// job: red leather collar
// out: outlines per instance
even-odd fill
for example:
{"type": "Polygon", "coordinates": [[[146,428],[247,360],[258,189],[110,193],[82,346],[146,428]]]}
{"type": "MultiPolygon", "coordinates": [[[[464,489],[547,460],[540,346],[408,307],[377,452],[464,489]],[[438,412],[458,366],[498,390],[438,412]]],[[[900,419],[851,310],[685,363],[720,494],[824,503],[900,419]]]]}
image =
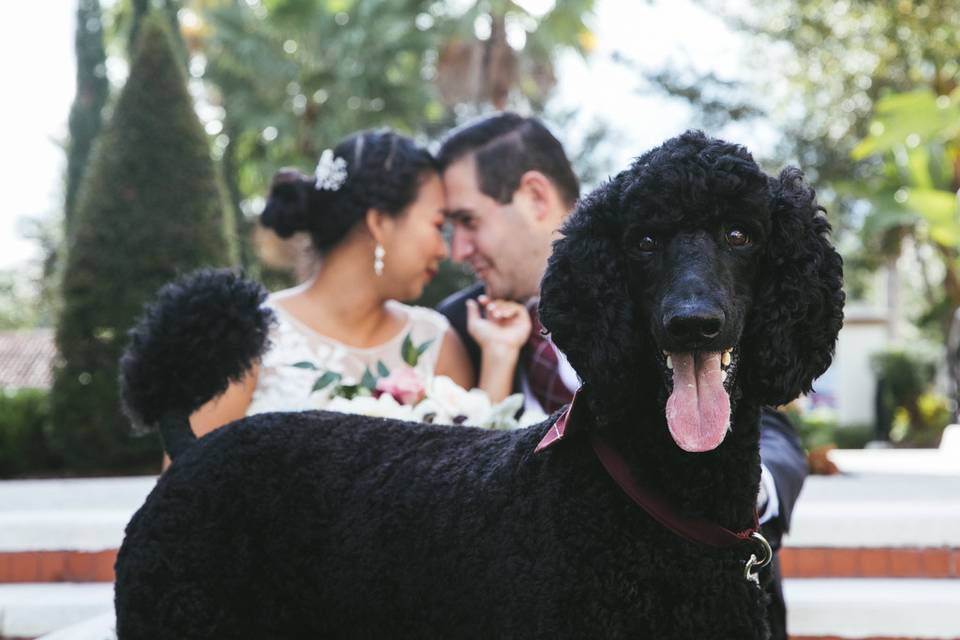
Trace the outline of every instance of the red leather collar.
{"type": "MultiPolygon", "coordinates": [[[[716,548],[728,548],[747,542],[760,526],[755,512],[753,526],[740,532],[734,532],[714,522],[702,518],[683,516],[677,513],[667,500],[649,488],[638,483],[631,472],[628,464],[619,453],[602,440],[596,433],[589,433],[588,437],[594,452],[608,474],[628,497],[662,525],[687,540],[716,548]]],[[[557,420],[534,450],[538,453],[582,431],[589,415],[586,404],[582,399],[578,402],[579,390],[564,413],[557,420]]]]}

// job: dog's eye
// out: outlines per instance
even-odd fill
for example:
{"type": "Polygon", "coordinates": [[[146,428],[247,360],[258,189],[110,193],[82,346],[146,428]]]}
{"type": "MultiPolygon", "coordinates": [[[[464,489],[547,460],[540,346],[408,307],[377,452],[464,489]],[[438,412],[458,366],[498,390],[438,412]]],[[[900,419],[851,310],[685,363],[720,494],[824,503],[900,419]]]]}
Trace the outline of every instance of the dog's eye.
{"type": "Polygon", "coordinates": [[[625,230],[623,241],[623,246],[627,255],[636,260],[645,260],[651,257],[652,254],[660,250],[661,246],[661,242],[657,235],[647,230],[636,227],[632,227],[625,230]]]}
{"type": "Polygon", "coordinates": [[[636,248],[641,251],[650,252],[657,250],[659,244],[654,236],[650,235],[641,235],[636,243],[636,248]]]}
{"type": "Polygon", "coordinates": [[[752,243],[750,236],[745,232],[736,228],[732,228],[726,231],[726,239],[728,244],[733,247],[743,247],[748,246],[752,243]]]}

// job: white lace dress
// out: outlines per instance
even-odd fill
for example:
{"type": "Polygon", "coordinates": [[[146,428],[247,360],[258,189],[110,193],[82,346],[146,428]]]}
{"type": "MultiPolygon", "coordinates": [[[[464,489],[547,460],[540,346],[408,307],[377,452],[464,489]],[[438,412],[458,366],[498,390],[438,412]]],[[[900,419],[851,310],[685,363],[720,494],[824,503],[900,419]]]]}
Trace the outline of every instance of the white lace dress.
{"type": "Polygon", "coordinates": [[[450,326],[447,319],[436,311],[392,301],[386,303],[390,310],[406,318],[405,327],[389,340],[372,348],[357,348],[342,344],[311,329],[283,309],[271,298],[266,303],[275,313],[277,321],[270,334],[270,346],[262,358],[257,381],[247,415],[275,411],[295,411],[317,408],[316,399],[311,397],[311,391],[319,376],[328,371],[341,375],[341,384],[359,383],[367,369],[375,373],[380,362],[391,371],[398,367],[406,366],[403,356],[403,345],[408,336],[414,348],[421,348],[421,354],[414,369],[426,380],[433,376],[444,335],[450,326]],[[303,362],[313,363],[317,370],[292,366],[303,362]]]}

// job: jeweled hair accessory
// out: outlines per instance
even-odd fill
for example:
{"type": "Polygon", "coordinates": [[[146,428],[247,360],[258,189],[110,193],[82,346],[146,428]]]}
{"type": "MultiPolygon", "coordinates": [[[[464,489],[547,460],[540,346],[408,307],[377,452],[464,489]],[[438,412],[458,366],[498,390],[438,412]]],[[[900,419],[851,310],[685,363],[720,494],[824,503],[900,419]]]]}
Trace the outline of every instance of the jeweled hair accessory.
{"type": "Polygon", "coordinates": [[[342,157],[335,157],[332,149],[327,149],[322,152],[315,171],[315,190],[324,190],[337,191],[347,179],[347,163],[342,157]]]}

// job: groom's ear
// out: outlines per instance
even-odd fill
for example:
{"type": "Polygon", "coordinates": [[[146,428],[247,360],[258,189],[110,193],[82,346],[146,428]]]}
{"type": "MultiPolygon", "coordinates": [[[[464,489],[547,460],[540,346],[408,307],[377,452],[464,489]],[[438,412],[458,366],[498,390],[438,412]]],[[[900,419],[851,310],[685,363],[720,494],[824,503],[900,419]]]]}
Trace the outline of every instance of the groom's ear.
{"type": "Polygon", "coordinates": [[[530,214],[534,221],[541,222],[549,217],[551,210],[551,202],[558,197],[555,186],[546,175],[536,170],[529,170],[522,175],[517,189],[513,197],[515,203],[520,201],[524,210],[530,214]]]}

